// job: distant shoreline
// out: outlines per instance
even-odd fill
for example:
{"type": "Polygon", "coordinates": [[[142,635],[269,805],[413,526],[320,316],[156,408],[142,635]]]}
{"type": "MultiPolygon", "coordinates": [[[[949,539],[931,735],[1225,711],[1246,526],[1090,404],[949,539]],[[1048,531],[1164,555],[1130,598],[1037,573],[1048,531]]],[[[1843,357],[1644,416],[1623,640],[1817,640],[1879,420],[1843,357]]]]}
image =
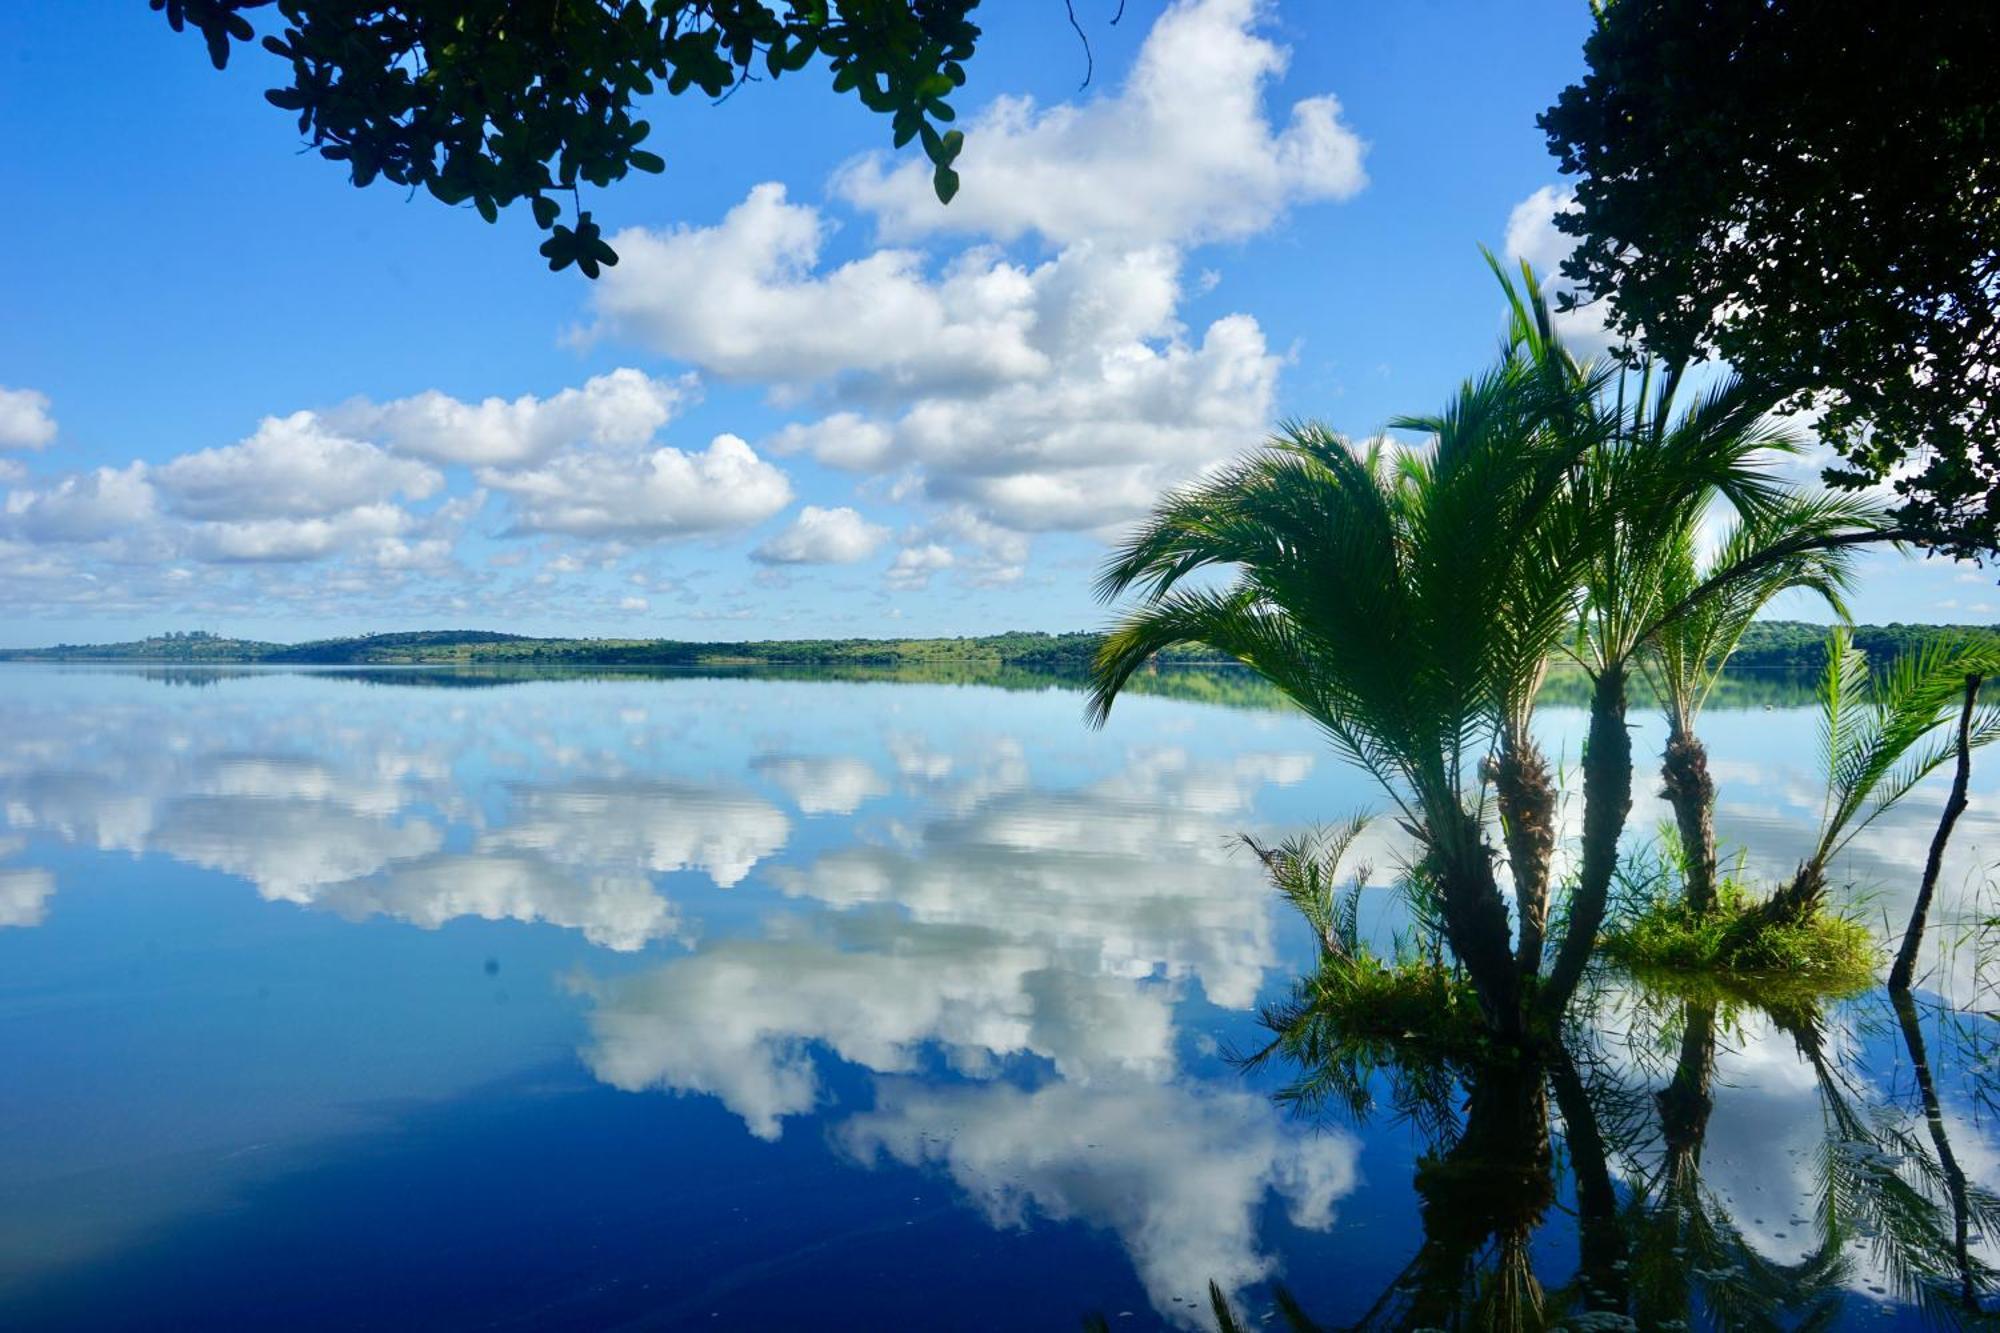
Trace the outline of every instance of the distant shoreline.
{"type": "MultiPolygon", "coordinates": [[[[1078,676],[1088,673],[1102,636],[1092,632],[1012,632],[976,637],[913,639],[813,639],[753,641],[691,641],[664,639],[553,638],[468,629],[376,634],[284,644],[193,632],[111,644],[62,644],[30,649],[0,649],[0,661],[204,666],[541,667],[732,669],[778,666],[912,669],[983,668],[1078,676]]],[[[1825,626],[1795,621],[1764,621],[1751,625],[1730,664],[1734,670],[1816,670],[1824,664],[1825,626]]],[[[1886,660],[1919,640],[1940,633],[1994,636],[1995,626],[1857,625],[1854,643],[1877,660],[1886,660]]],[[[1162,666],[1233,666],[1205,649],[1191,648],[1162,654],[1162,666]]]]}

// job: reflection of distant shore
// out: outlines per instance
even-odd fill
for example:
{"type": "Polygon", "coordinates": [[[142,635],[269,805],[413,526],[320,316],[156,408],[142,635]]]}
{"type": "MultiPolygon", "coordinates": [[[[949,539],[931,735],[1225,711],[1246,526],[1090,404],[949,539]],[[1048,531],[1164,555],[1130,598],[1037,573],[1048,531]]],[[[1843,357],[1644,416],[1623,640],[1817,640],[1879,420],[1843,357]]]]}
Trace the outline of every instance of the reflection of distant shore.
{"type": "MultiPolygon", "coordinates": [[[[234,667],[100,661],[32,664],[64,670],[131,674],[160,684],[205,686],[288,673],[392,687],[478,689],[537,682],[725,679],[950,685],[1033,692],[1052,690],[1084,692],[1089,682],[1082,671],[1021,667],[974,660],[942,660],[887,665],[863,664],[709,663],[684,665],[632,664],[387,664],[361,665],[259,664],[234,667]]],[[[1289,713],[1294,706],[1260,676],[1240,666],[1206,663],[1160,664],[1135,676],[1127,688],[1133,693],[1236,708],[1289,713]]],[[[1711,711],[1809,707],[1815,702],[1816,674],[1788,668],[1744,668],[1725,672],[1707,706],[1711,711]]],[[[1557,666],[1544,683],[1539,701],[1555,707],[1587,707],[1591,684],[1581,668],[1557,666]]],[[[1634,709],[1657,707],[1660,698],[1642,672],[1630,680],[1630,704],[1634,709]]]]}

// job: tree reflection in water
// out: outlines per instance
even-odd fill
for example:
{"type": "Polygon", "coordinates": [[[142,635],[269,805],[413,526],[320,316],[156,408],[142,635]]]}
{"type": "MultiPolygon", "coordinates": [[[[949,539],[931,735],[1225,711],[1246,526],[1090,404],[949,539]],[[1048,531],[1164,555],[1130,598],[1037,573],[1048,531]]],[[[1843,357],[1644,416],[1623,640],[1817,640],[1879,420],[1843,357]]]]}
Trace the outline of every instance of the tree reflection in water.
{"type": "MultiPolygon", "coordinates": [[[[1423,1235],[1415,1254],[1354,1324],[1318,1324],[1283,1291],[1273,1291],[1275,1326],[1293,1328],[1528,1330],[1555,1328],[1803,1329],[1836,1327],[1858,1316],[1890,1313],[1861,1295],[1892,1296],[1925,1328],[2000,1328],[2000,1275],[1979,1253],[1985,1237],[2000,1237],[2000,1198],[1970,1181],[1955,1154],[1916,1003],[1906,995],[1893,1002],[1893,1018],[1914,1077],[1911,1095],[1886,1098],[1841,1054],[1857,1031],[1886,1027],[1881,1001],[1845,1005],[1833,1016],[1816,1000],[1762,1006],[1724,997],[1640,993],[1612,1023],[1600,996],[1599,1023],[1533,1058],[1493,1062],[1379,1043],[1349,1043],[1312,1013],[1289,1012],[1271,1045],[1245,1063],[1289,1061],[1293,1077],[1279,1097],[1303,1114],[1360,1119],[1387,1113],[1414,1124],[1428,1145],[1414,1171],[1423,1235]],[[1704,1178],[1703,1151],[1715,1114],[1718,1053],[1753,1026],[1790,1045],[1810,1074],[1820,1121],[1811,1174],[1811,1247],[1795,1263],[1773,1261],[1746,1235],[1726,1194],[1704,1178]],[[1553,1286],[1535,1271],[1534,1241],[1567,1216],[1574,1226],[1575,1262],[1553,1286]]],[[[1985,1039],[1948,1011],[1939,1011],[1948,1041],[1985,1039]]],[[[1258,1323],[1216,1298],[1216,1317],[1225,1331],[1258,1323]]]]}

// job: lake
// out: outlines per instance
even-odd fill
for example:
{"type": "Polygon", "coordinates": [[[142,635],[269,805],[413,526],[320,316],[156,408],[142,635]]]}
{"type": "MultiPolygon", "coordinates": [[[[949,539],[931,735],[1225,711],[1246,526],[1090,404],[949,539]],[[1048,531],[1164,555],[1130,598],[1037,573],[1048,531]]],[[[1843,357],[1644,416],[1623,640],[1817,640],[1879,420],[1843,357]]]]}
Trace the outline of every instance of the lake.
{"type": "MultiPolygon", "coordinates": [[[[2000,856],[2000,756],[1982,760],[1945,877],[1921,1003],[1906,1016],[1878,995],[1775,1013],[1600,981],[1590,1032],[1545,1080],[1378,1068],[1287,1098],[1318,1071],[1240,1064],[1315,948],[1238,846],[1382,804],[1295,713],[1134,694],[1094,733],[1073,690],[733,676],[543,678],[434,672],[179,671],[0,667],[0,1327],[45,1329],[378,1328],[1074,1329],[1095,1313],[1112,1329],[1208,1328],[1211,1280],[1251,1327],[1270,1326],[1278,1285],[1323,1327],[1482,1327],[1534,1307],[1583,1327],[1933,1327],[1966,1322],[2000,1255],[1994,970],[1972,923],[1995,912],[1988,869],[2000,856]]],[[[1749,693],[1707,716],[1723,844],[1767,878],[1792,870],[1820,812],[1813,713],[1749,693]]],[[[1933,784],[1865,835],[1835,876],[1872,920],[1902,923],[1943,794],[1933,784]]],[[[1635,839],[1667,817],[1650,766],[1662,729],[1637,707],[1635,839]]],[[[1574,767],[1582,713],[1548,707],[1550,750],[1574,767]]],[[[1386,819],[1366,852],[1386,885],[1397,847],[1386,819]]],[[[1384,888],[1364,924],[1387,940],[1400,910],[1384,888]]]]}

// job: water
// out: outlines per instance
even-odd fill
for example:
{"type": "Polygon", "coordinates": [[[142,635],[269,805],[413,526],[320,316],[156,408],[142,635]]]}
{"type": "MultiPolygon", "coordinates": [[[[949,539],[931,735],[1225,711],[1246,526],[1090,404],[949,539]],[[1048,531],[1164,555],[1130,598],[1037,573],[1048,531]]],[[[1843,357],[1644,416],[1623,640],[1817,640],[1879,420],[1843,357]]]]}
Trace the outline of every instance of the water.
{"type": "MultiPolygon", "coordinates": [[[[1914,1047],[1890,1005],[1874,996],[1811,1013],[1714,1012],[1609,982],[1572,1066],[1460,1088],[1423,1069],[1366,1075],[1367,1111],[1274,1101],[1303,1071],[1233,1063],[1266,1037],[1257,1018],[1313,953],[1230,840],[1243,830],[1271,837],[1380,803],[1296,715],[1136,695],[1093,734],[1072,691],[765,678],[540,679],[419,673],[153,672],[5,667],[0,697],[0,1327],[1071,1329],[1095,1311],[1113,1328],[1207,1327],[1210,1280],[1255,1327],[1280,1284],[1325,1326],[1492,1322],[1497,1294],[1537,1290],[1550,1314],[1613,1305],[1660,1327],[1694,1291],[1693,1323],[1791,1325],[1819,1301],[1845,1327],[1929,1326],[1913,1297],[1949,1306],[1961,1267],[1996,1261],[1992,1023],[1940,1005],[1996,1007],[1968,930],[2000,843],[2000,769],[1982,763],[1951,866],[1914,1047]],[[1956,1210],[1939,1142],[1969,1183],[1956,1210]]],[[[1709,716],[1723,838],[1768,876],[1791,869],[1818,815],[1810,714],[1759,706],[1709,716]]],[[[1928,788],[1861,842],[1842,870],[1877,915],[1901,922],[1940,798],[1928,788]]],[[[1552,746],[1574,760],[1581,716],[1550,709],[1552,746]]],[[[1634,824],[1641,837],[1665,814],[1643,772],[1634,824]]],[[[1398,920],[1386,893],[1368,919],[1379,938],[1398,920]]],[[[1385,868],[1394,843],[1384,824],[1369,855],[1385,868]]]]}

